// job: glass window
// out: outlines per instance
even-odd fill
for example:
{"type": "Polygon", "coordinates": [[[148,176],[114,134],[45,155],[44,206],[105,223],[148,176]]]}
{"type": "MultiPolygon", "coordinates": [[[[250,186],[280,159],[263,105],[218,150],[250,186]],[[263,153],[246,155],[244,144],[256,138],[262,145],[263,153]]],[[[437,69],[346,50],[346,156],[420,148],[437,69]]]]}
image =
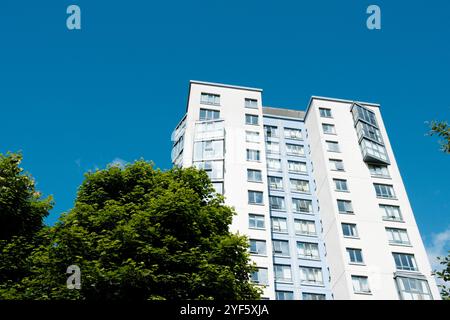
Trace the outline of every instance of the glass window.
{"type": "Polygon", "coordinates": [[[402,300],[431,300],[433,299],[429,288],[428,281],[414,278],[401,277],[397,277],[396,279],[400,294],[402,300]]]}
{"type": "Polygon", "coordinates": [[[293,198],[292,201],[292,210],[295,212],[308,213],[312,213],[313,209],[312,206],[312,200],[300,199],[293,198]]]}
{"type": "Polygon", "coordinates": [[[249,125],[258,125],[258,115],[245,114],[247,115],[245,115],[246,119],[246,124],[249,125]]]}
{"type": "Polygon", "coordinates": [[[257,191],[248,191],[248,200],[249,204],[263,204],[263,192],[257,191]]]}
{"type": "Polygon", "coordinates": [[[219,158],[223,158],[224,142],[223,140],[212,140],[208,141],[199,141],[194,143],[194,161],[205,160],[215,159],[219,158]]]}
{"type": "Polygon", "coordinates": [[[246,142],[257,143],[259,143],[260,142],[259,133],[260,132],[246,131],[246,142]]]}
{"type": "Polygon", "coordinates": [[[343,233],[345,237],[351,237],[355,238],[358,237],[357,229],[356,228],[356,224],[342,223],[342,227],[343,233]]]}
{"type": "Polygon", "coordinates": [[[286,233],[288,232],[287,225],[287,219],[285,218],[277,217],[273,217],[271,218],[272,222],[272,230],[273,232],[282,233],[286,233]]]}
{"type": "Polygon", "coordinates": [[[220,95],[207,93],[201,93],[201,103],[204,104],[216,105],[220,105],[220,95]]]}
{"type": "Polygon", "coordinates": [[[223,187],[223,182],[212,182],[212,185],[216,192],[217,193],[222,194],[223,196],[224,192],[223,187]]]}
{"type": "Polygon", "coordinates": [[[249,228],[258,229],[264,229],[265,227],[265,220],[263,215],[251,214],[249,214],[249,228]]]}
{"type": "Polygon", "coordinates": [[[322,124],[323,133],[326,134],[336,134],[335,127],[334,125],[330,124],[322,124]]]}
{"type": "Polygon", "coordinates": [[[220,111],[215,110],[205,109],[201,108],[203,109],[200,109],[200,115],[199,120],[203,121],[210,120],[215,120],[220,118],[220,111]]]}
{"type": "Polygon", "coordinates": [[[267,268],[257,268],[257,270],[251,273],[250,277],[251,281],[257,284],[266,285],[268,284],[268,272],[267,268]]]}
{"type": "Polygon", "coordinates": [[[337,201],[339,213],[344,214],[349,214],[353,213],[353,209],[351,201],[347,200],[342,200],[338,199],[337,201]]]}
{"type": "Polygon", "coordinates": [[[259,102],[255,99],[245,98],[245,107],[248,108],[256,109],[258,108],[258,104],[256,103],[259,102]]]}
{"type": "Polygon", "coordinates": [[[377,126],[376,118],[374,112],[363,107],[358,105],[354,105],[352,109],[353,116],[355,123],[356,123],[358,119],[360,119],[372,125],[377,126]]]}
{"type": "Polygon", "coordinates": [[[406,229],[390,228],[386,228],[386,230],[390,244],[395,244],[410,245],[410,241],[406,229]]]}
{"type": "Polygon", "coordinates": [[[262,255],[266,255],[266,241],[262,240],[260,240],[250,239],[250,253],[255,254],[262,255]]]}
{"type": "Polygon", "coordinates": [[[326,298],[325,294],[307,293],[306,292],[302,294],[303,300],[326,300],[326,298]]]}
{"type": "Polygon", "coordinates": [[[268,153],[280,153],[280,147],[278,142],[276,142],[266,141],[266,149],[268,153]]]}
{"type": "Polygon", "coordinates": [[[308,220],[295,219],[294,221],[295,233],[298,235],[315,236],[317,235],[316,226],[314,221],[308,220]]]}
{"type": "Polygon", "coordinates": [[[300,162],[296,161],[288,160],[288,169],[290,172],[299,173],[307,173],[307,167],[305,162],[300,162]]]}
{"type": "Polygon", "coordinates": [[[388,169],[386,165],[380,165],[368,164],[368,167],[370,172],[372,176],[377,177],[390,177],[390,175],[388,169]]]}
{"type": "Polygon", "coordinates": [[[260,170],[247,169],[247,175],[248,181],[255,182],[262,182],[262,175],[260,170]]]}
{"type": "Polygon", "coordinates": [[[282,179],[281,177],[269,176],[268,178],[269,188],[272,189],[280,190],[283,189],[283,184],[282,179]]]}
{"type": "Polygon", "coordinates": [[[295,192],[299,192],[308,193],[310,192],[309,181],[305,180],[294,179],[290,179],[290,182],[291,190],[295,192]]]}
{"type": "Polygon", "coordinates": [[[323,279],[322,272],[321,268],[309,267],[302,267],[301,265],[300,270],[301,282],[302,284],[315,285],[323,285],[323,279]]]}
{"type": "Polygon", "coordinates": [[[284,197],[274,196],[270,196],[269,199],[270,204],[270,208],[273,210],[285,210],[285,201],[284,197]]]}
{"type": "Polygon", "coordinates": [[[247,149],[247,161],[260,161],[260,152],[259,150],[247,149]]]}
{"type": "Polygon", "coordinates": [[[336,191],[344,191],[346,192],[350,190],[348,190],[347,181],[342,179],[333,179],[334,183],[335,183],[335,187],[336,191]]]}
{"type": "Polygon", "coordinates": [[[339,146],[338,142],[332,141],[326,141],[327,147],[327,151],[334,152],[340,152],[339,146]]]}
{"type": "Polygon", "coordinates": [[[351,263],[358,264],[363,264],[362,250],[361,249],[347,248],[346,249],[349,259],[350,264],[351,263]]]}
{"type": "Polygon", "coordinates": [[[302,138],[302,134],[301,130],[297,129],[289,128],[284,128],[284,134],[285,138],[290,139],[301,140],[302,138]]]}
{"type": "Polygon", "coordinates": [[[304,150],[304,146],[302,145],[290,144],[286,144],[286,146],[287,154],[299,156],[303,156],[305,155],[304,150]]]}
{"type": "Polygon", "coordinates": [[[364,156],[368,155],[372,157],[374,157],[383,161],[386,162],[388,161],[387,153],[385,147],[381,145],[367,139],[362,139],[361,141],[361,145],[363,152],[364,156]]]}
{"type": "Polygon", "coordinates": [[[276,291],[276,300],[292,300],[294,299],[293,292],[291,291],[276,291]]]}
{"type": "Polygon", "coordinates": [[[376,184],[374,184],[374,186],[376,193],[377,197],[381,198],[394,199],[396,198],[394,190],[392,185],[376,184]]]}
{"type": "Polygon", "coordinates": [[[380,204],[379,206],[382,214],[383,220],[398,221],[403,221],[402,214],[401,216],[400,208],[397,206],[388,205],[380,204]]]}
{"type": "Polygon", "coordinates": [[[272,126],[266,125],[264,126],[265,134],[268,137],[278,137],[278,128],[276,126],[272,126]]]}
{"type": "Polygon", "coordinates": [[[274,266],[275,280],[277,281],[290,282],[292,281],[291,266],[289,265],[279,265],[275,264],[274,266]]]}
{"type": "Polygon", "coordinates": [[[417,265],[413,254],[397,253],[393,253],[393,255],[397,270],[414,271],[418,271],[417,265]]]}
{"type": "Polygon", "coordinates": [[[223,170],[224,172],[223,165],[223,160],[218,160],[220,161],[207,161],[193,162],[194,166],[198,169],[205,170],[208,175],[209,179],[223,179],[223,170]]]}
{"type": "Polygon", "coordinates": [[[273,240],[272,245],[273,243],[273,251],[275,255],[284,256],[289,256],[289,243],[288,241],[280,240],[273,240]]]}
{"type": "Polygon", "coordinates": [[[331,170],[338,171],[344,171],[344,167],[343,162],[342,160],[334,159],[329,159],[330,164],[331,168],[331,170]]]}
{"type": "Polygon", "coordinates": [[[330,118],[332,117],[331,110],[326,108],[319,108],[320,114],[321,117],[326,118],[330,118]]]}
{"type": "Polygon", "coordinates": [[[279,159],[273,159],[269,158],[268,157],[267,162],[268,169],[276,171],[281,171],[281,160],[279,159]]]}
{"type": "Polygon", "coordinates": [[[364,276],[351,276],[352,279],[353,289],[355,293],[371,293],[368,281],[368,277],[364,276]]]}
{"type": "Polygon", "coordinates": [[[363,137],[365,137],[375,141],[376,142],[382,144],[383,142],[380,131],[375,127],[366,123],[362,122],[358,122],[356,126],[358,137],[360,139],[363,137]]]}
{"type": "Polygon", "coordinates": [[[319,250],[318,245],[317,243],[301,242],[297,242],[297,253],[299,257],[299,258],[311,260],[320,260],[319,250]]]}
{"type": "Polygon", "coordinates": [[[203,122],[200,122],[195,124],[195,134],[194,139],[197,140],[216,140],[224,137],[224,122],[222,121],[207,121],[203,122]]]}

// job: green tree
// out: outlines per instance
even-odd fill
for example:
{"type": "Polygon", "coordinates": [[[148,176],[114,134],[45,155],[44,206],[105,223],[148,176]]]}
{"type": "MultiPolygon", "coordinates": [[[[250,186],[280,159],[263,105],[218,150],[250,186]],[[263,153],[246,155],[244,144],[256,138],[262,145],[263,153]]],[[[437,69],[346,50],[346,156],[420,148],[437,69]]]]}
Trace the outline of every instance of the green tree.
{"type": "Polygon", "coordinates": [[[111,166],[104,170],[88,173],[78,192],[74,208],[62,217],[58,223],[40,236],[46,239],[30,256],[28,260],[31,266],[31,275],[24,278],[3,295],[9,298],[42,299],[131,300],[162,299],[259,299],[262,292],[249,281],[249,273],[255,269],[250,263],[247,238],[228,231],[235,211],[223,204],[223,197],[215,193],[206,173],[192,168],[186,169],[175,168],[165,172],[154,169],[152,164],[141,160],[123,167],[111,166]],[[71,265],[78,265],[81,270],[81,290],[68,290],[66,286],[66,268],[71,265]]]}
{"type": "MultiPolygon", "coordinates": [[[[438,257],[439,261],[440,259],[440,264],[444,266],[442,271],[436,271],[435,273],[438,278],[442,279],[444,283],[446,283],[450,282],[450,250],[449,253],[446,257],[438,257]]],[[[450,288],[446,284],[442,284],[441,286],[440,284],[441,290],[441,294],[442,298],[446,300],[450,300],[450,288]]]]}
{"type": "Polygon", "coordinates": [[[24,173],[20,165],[22,158],[21,154],[8,153],[7,155],[0,154],[0,289],[9,287],[21,279],[29,273],[30,266],[28,264],[27,258],[40,240],[39,232],[43,229],[43,220],[48,214],[53,205],[52,198],[42,199],[41,194],[35,190],[35,182],[29,174],[24,173]]]}

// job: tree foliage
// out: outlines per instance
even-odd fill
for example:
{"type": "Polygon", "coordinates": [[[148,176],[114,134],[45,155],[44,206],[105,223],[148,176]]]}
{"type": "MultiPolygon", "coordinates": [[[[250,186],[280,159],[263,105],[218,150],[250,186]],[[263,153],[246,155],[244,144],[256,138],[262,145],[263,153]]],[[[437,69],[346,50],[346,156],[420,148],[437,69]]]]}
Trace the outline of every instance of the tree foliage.
{"type": "Polygon", "coordinates": [[[436,135],[443,139],[440,142],[441,146],[441,150],[446,153],[450,153],[450,127],[447,122],[443,121],[440,122],[436,121],[432,121],[430,124],[431,132],[430,130],[430,135],[436,135]]]}
{"type": "Polygon", "coordinates": [[[235,211],[224,205],[222,196],[216,194],[205,172],[191,168],[185,169],[175,168],[164,172],[154,169],[152,164],[141,160],[123,167],[111,166],[104,170],[88,173],[79,189],[74,208],[62,216],[55,226],[41,231],[39,235],[42,240],[27,259],[30,269],[30,274],[14,285],[0,292],[0,296],[12,299],[65,299],[110,300],[183,299],[259,299],[261,292],[249,280],[249,273],[255,269],[249,262],[248,243],[245,237],[231,233],[228,229],[235,211]],[[66,286],[67,277],[66,270],[69,265],[78,265],[81,270],[81,290],[68,290],[66,286]]]}
{"type": "Polygon", "coordinates": [[[450,250],[449,253],[446,257],[437,257],[440,261],[440,263],[443,267],[442,271],[439,271],[435,272],[436,276],[441,279],[443,280],[444,284],[440,285],[441,289],[441,294],[442,298],[446,300],[450,300],[450,286],[449,288],[447,284],[450,282],[450,250]]]}

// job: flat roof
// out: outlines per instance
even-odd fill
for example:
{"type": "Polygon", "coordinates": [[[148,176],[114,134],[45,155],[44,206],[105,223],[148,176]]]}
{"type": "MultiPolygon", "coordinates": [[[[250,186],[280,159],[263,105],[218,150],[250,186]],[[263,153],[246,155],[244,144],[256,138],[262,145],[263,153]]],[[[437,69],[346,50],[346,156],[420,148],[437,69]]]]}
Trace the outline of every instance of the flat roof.
{"type": "Polygon", "coordinates": [[[190,84],[197,84],[211,86],[227,88],[242,90],[253,91],[262,92],[263,90],[264,89],[256,88],[241,86],[231,85],[219,83],[207,82],[200,81],[194,80],[190,80],[190,84]]]}
{"type": "Polygon", "coordinates": [[[303,120],[305,115],[305,111],[296,110],[290,109],[279,108],[269,107],[263,107],[263,115],[265,115],[283,118],[287,118],[297,120],[303,120]]]}

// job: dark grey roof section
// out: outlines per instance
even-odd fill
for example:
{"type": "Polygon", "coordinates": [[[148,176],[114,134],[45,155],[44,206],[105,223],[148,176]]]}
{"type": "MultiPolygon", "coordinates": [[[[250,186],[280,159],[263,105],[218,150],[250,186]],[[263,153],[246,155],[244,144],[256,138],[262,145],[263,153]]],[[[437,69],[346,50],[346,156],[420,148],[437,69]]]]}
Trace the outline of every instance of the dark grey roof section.
{"type": "Polygon", "coordinates": [[[304,121],[305,112],[303,111],[288,109],[277,108],[269,107],[263,107],[263,115],[265,116],[269,116],[281,118],[286,118],[298,120],[304,121]]]}

